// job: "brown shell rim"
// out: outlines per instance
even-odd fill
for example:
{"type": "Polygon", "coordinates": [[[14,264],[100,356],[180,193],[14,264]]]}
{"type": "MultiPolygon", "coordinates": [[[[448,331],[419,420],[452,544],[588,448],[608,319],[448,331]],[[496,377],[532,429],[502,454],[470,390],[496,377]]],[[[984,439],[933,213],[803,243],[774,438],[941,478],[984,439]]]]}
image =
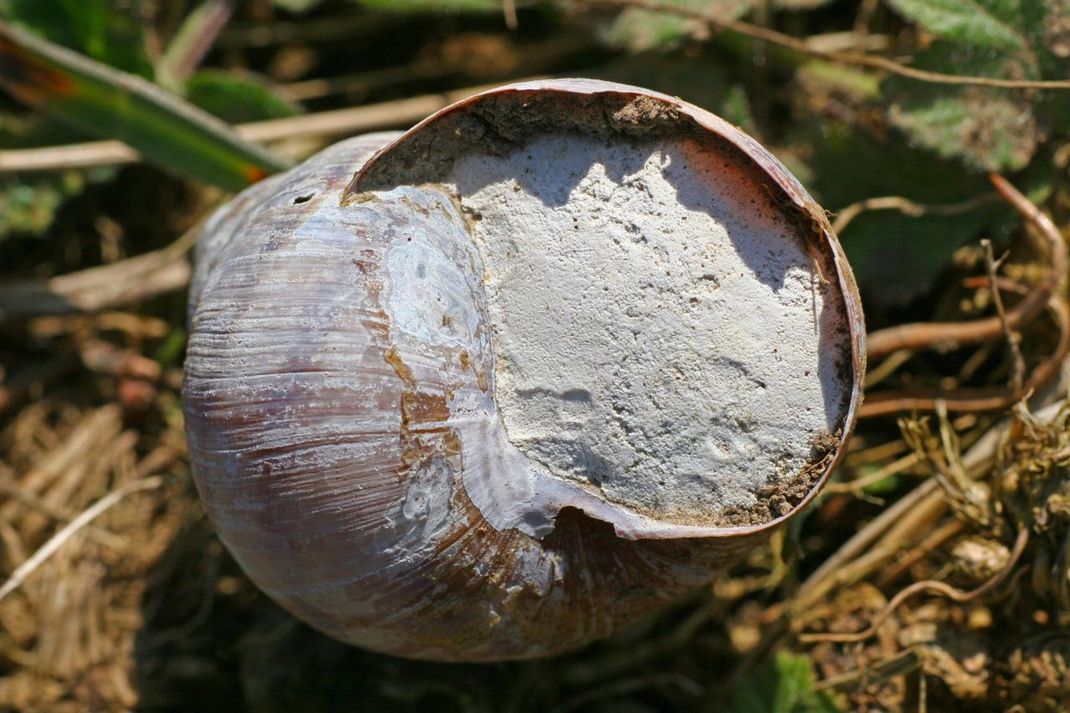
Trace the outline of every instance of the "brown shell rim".
{"type": "MultiPolygon", "coordinates": [[[[835,266],[851,341],[853,377],[850,400],[833,456],[808,493],[786,513],[764,523],[727,527],[692,526],[656,521],[661,525],[656,532],[643,532],[642,539],[708,538],[751,536],[774,528],[798,514],[818,495],[842,458],[857,421],[857,412],[862,400],[866,361],[865,326],[860,297],[854,277],[842,248],[829,223],[824,211],[786,167],[753,138],[715,114],[672,96],[630,85],[585,78],[561,78],[514,83],[477,93],[437,111],[376,152],[355,174],[343,193],[343,204],[358,193],[360,180],[383,158],[425,128],[454,113],[466,110],[487,98],[498,95],[546,92],[586,95],[610,94],[630,98],[651,97],[670,103],[675,109],[698,125],[725,140],[740,150],[757,168],[774,182],[808,221],[817,226],[825,248],[831,252],[835,266]]],[[[623,511],[634,513],[629,507],[617,506],[623,511]]],[[[627,532],[618,527],[618,534],[626,536],[627,532]]]]}

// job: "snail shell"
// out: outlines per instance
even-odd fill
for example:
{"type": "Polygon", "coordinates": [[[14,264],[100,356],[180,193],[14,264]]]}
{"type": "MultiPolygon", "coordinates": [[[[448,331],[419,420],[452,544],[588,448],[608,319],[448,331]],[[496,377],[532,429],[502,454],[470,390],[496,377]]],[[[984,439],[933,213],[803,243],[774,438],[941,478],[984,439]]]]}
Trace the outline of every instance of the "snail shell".
{"type": "Polygon", "coordinates": [[[220,537],[256,584],[292,613],[333,637],[374,650],[423,659],[481,661],[542,656],[580,646],[709,581],[715,571],[754,547],[819,492],[853,426],[864,368],[862,315],[854,280],[823,212],[782,165],[742,132],[694,105],[634,87],[589,80],[558,80],[505,86],[449,106],[402,135],[375,134],[339,143],[289,172],[256,184],[217,212],[204,228],[193,287],[184,401],[194,480],[220,537]]]}

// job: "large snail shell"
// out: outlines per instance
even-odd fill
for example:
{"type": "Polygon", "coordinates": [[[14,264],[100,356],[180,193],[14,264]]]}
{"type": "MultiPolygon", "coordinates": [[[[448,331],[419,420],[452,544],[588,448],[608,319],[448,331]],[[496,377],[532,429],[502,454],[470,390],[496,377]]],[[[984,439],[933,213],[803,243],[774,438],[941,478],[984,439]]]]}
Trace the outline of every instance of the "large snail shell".
{"type": "Polygon", "coordinates": [[[626,86],[584,79],[509,85],[454,104],[400,136],[379,134],[342,142],[289,172],[252,187],[215,215],[206,227],[191,297],[192,328],[186,368],[185,411],[195,482],[222,539],[255,583],[291,612],[332,636],[370,649],[417,658],[479,661],[547,655],[588,642],[700,585],[805,505],[821,488],[853,426],[864,366],[862,315],[853,279],[822,211],[782,166],[750,138],[713,115],[673,98],[626,86]]]}

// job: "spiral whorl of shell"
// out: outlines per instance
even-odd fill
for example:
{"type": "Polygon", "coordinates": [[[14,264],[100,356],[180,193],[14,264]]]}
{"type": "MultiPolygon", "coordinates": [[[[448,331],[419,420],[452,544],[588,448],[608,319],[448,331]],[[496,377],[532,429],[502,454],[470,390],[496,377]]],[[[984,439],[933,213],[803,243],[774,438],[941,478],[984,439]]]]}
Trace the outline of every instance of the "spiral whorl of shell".
{"type": "Polygon", "coordinates": [[[495,89],[442,111],[401,136],[379,134],[340,143],[284,175],[254,186],[218,212],[205,228],[192,292],[185,402],[190,449],[198,488],[222,539],[256,584],[296,615],[333,636],[382,652],[445,660],[488,660],[546,655],[587,642],[699,585],[810,500],[829,472],[853,423],[863,368],[861,314],[851,276],[821,211],[779,163],[742,133],[712,115],[674,99],[630,87],[583,80],[562,80],[495,89]]]}

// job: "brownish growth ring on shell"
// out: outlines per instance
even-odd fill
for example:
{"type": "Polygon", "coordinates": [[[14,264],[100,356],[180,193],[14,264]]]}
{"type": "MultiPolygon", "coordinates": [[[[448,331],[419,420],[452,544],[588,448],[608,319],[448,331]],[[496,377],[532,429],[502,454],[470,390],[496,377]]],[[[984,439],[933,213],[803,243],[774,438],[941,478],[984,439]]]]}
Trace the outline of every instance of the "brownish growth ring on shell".
{"type": "Polygon", "coordinates": [[[256,583],[300,618],[342,640],[398,655],[449,660],[490,660],[544,655],[581,645],[695,587],[805,505],[831,472],[854,422],[864,367],[862,314],[850,272],[822,211],[778,162],[742,132],[695,106],[642,89],[588,80],[561,80],[503,87],[450,106],[399,137],[381,135],[338,144],[289,173],[252,188],[214,217],[206,232],[193,289],[185,403],[196,482],[221,537],[256,583]]]}

